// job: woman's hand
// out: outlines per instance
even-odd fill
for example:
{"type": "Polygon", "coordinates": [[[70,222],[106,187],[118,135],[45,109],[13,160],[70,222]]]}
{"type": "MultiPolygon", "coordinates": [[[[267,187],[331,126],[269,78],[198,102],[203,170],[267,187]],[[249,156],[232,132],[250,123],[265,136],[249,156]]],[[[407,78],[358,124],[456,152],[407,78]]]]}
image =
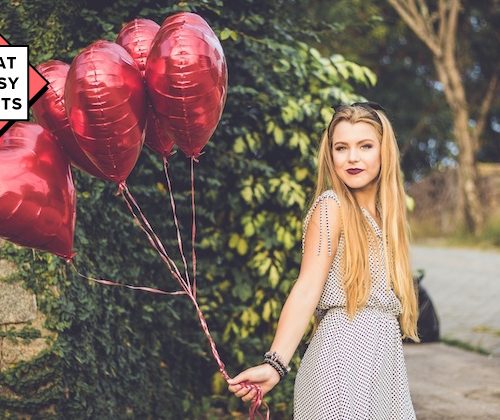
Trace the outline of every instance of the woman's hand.
{"type": "Polygon", "coordinates": [[[257,390],[248,386],[249,383],[260,386],[262,390],[262,397],[268,392],[280,381],[280,377],[277,371],[270,365],[264,362],[263,364],[244,370],[233,378],[227,381],[229,382],[228,391],[235,393],[235,397],[241,397],[243,401],[253,400],[257,393],[257,390]],[[245,381],[249,382],[244,384],[245,381]]]}

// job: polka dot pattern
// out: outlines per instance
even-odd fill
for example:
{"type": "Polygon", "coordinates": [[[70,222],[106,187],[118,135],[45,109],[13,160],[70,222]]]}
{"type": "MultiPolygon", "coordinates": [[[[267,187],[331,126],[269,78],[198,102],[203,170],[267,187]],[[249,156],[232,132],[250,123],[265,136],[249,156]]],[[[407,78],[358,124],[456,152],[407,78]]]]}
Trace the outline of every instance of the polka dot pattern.
{"type": "MultiPolygon", "coordinates": [[[[383,260],[383,246],[382,231],[368,211],[362,207],[363,212],[375,234],[373,240],[369,241],[369,263],[372,280],[370,295],[366,306],[357,312],[353,319],[349,320],[346,310],[346,297],[342,287],[341,260],[344,249],[344,238],[341,232],[336,253],[315,312],[321,321],[304,354],[297,373],[294,386],[294,420],[404,420],[416,418],[411,400],[403,351],[400,327],[397,318],[403,308],[388,283],[383,260]]],[[[320,220],[327,220],[325,201],[332,199],[340,206],[340,202],[334,191],[328,190],[318,197],[305,218],[303,230],[305,235],[308,223],[315,208],[320,204],[320,220]]],[[[321,226],[328,237],[327,224],[321,226]]]]}

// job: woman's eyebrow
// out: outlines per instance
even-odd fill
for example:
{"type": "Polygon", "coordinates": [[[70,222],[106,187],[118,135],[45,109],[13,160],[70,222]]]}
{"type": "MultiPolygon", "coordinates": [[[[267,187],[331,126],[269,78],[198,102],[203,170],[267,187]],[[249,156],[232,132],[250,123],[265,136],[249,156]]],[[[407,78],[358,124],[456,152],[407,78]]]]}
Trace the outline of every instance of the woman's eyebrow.
{"type": "MultiPolygon", "coordinates": [[[[368,138],[364,139],[362,139],[357,141],[356,144],[358,144],[366,141],[370,141],[374,142],[375,140],[368,138]]],[[[348,144],[348,142],[340,140],[334,142],[334,146],[336,144],[348,144]]]]}

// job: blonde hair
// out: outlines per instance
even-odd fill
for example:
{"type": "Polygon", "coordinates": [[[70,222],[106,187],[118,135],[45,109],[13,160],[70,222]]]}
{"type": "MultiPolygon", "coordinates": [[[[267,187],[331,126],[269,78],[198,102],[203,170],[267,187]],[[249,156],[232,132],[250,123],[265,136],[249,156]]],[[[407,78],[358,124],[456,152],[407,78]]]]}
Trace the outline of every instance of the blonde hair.
{"type": "MultiPolygon", "coordinates": [[[[354,195],[336,173],[334,167],[332,137],[335,126],[341,121],[347,121],[351,123],[364,122],[370,124],[376,131],[381,145],[381,168],[376,181],[376,200],[381,207],[382,229],[384,241],[384,263],[394,292],[401,302],[402,310],[399,320],[403,338],[411,338],[414,342],[419,342],[417,330],[418,308],[417,297],[410,266],[409,249],[409,229],[406,213],[405,197],[400,166],[400,155],[392,125],[383,112],[358,106],[346,106],[339,109],[335,114],[328,129],[324,132],[318,152],[318,171],[317,186],[312,202],[326,190],[334,189],[342,204],[340,208],[342,229],[345,241],[342,265],[344,286],[348,316],[352,319],[358,310],[365,306],[369,296],[371,281],[368,255],[369,243],[374,237],[374,233],[363,215],[354,195]]],[[[314,325],[311,335],[316,331],[320,319],[315,314],[314,325]]]]}

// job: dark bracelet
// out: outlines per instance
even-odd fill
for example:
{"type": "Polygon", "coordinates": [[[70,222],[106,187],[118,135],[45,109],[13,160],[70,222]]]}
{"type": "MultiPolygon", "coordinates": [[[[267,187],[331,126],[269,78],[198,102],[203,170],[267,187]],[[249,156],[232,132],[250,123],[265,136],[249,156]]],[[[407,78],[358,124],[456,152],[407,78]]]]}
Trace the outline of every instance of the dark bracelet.
{"type": "Polygon", "coordinates": [[[264,362],[269,364],[275,368],[280,374],[281,377],[283,378],[288,373],[284,367],[279,362],[268,357],[266,357],[265,359],[264,357],[264,362]]]}
{"type": "Polygon", "coordinates": [[[264,359],[264,363],[266,363],[272,366],[278,373],[280,377],[280,380],[284,377],[286,376],[287,372],[282,369],[279,365],[279,364],[274,361],[270,359],[264,359]]]}
{"type": "Polygon", "coordinates": [[[285,365],[276,351],[270,352],[272,351],[269,351],[264,354],[264,359],[269,359],[279,364],[279,365],[282,369],[284,371],[287,373],[291,370],[290,366],[285,366],[285,365]]]}

